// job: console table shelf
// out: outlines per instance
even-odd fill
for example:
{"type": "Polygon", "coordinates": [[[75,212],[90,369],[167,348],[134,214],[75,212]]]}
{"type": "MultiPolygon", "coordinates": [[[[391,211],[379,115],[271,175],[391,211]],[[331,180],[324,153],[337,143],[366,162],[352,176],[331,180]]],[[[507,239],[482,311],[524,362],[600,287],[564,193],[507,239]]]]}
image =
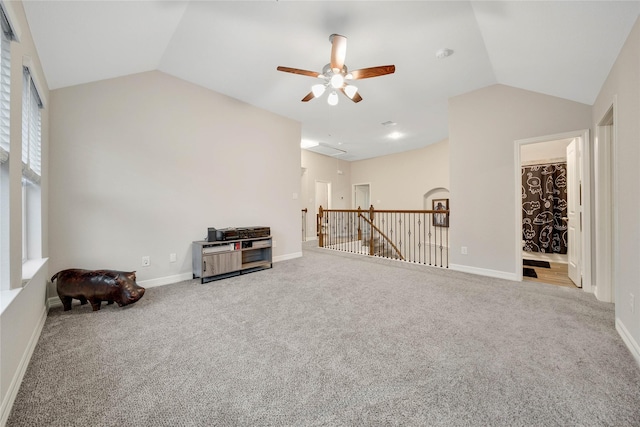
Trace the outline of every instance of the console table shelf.
{"type": "Polygon", "coordinates": [[[267,237],[220,241],[194,241],[192,245],[192,256],[193,278],[200,278],[202,283],[260,270],[272,267],[272,237],[267,237]]]}

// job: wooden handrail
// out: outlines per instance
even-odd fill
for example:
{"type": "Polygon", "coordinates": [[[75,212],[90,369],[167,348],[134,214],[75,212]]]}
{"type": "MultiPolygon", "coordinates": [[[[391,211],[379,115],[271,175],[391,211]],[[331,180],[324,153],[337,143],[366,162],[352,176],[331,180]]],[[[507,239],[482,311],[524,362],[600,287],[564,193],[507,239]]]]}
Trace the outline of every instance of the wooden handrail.
{"type": "MultiPolygon", "coordinates": [[[[359,212],[359,217],[363,218],[366,222],[380,234],[393,248],[397,253],[401,260],[405,260],[402,254],[398,248],[395,245],[378,227],[374,225],[372,221],[367,218],[360,213],[359,212]]],[[[373,239],[371,237],[370,242],[370,247],[374,247],[372,243],[373,239]]],[[[369,253],[372,254],[372,252],[369,253]]]]}

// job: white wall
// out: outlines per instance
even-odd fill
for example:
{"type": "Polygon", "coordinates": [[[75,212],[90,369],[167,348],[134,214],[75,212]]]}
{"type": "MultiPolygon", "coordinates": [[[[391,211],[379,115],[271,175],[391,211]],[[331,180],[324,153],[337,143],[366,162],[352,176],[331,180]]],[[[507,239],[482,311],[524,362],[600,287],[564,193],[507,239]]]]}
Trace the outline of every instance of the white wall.
{"type": "Polygon", "coordinates": [[[516,253],[514,249],[514,229],[515,186],[521,184],[514,182],[514,141],[584,129],[591,127],[591,106],[502,85],[494,85],[452,98],[449,102],[449,131],[451,195],[451,220],[450,247],[451,267],[477,273],[509,278],[515,278],[516,253]],[[461,246],[468,247],[468,255],[461,255],[461,246]]]}
{"type": "Polygon", "coordinates": [[[566,148],[573,139],[569,139],[529,144],[521,146],[521,164],[532,164],[536,162],[541,162],[561,160],[566,160],[566,148]]]}
{"type": "Polygon", "coordinates": [[[614,214],[618,232],[614,237],[614,253],[619,255],[614,261],[616,326],[634,353],[636,358],[640,363],[640,201],[640,18],[634,26],[593,106],[593,124],[594,130],[617,97],[617,107],[614,125],[617,131],[614,145],[615,173],[618,177],[613,189],[615,204],[614,214]],[[630,294],[635,295],[635,304],[633,308],[630,303],[630,294]]]}
{"type": "MultiPolygon", "coordinates": [[[[376,158],[351,162],[351,178],[353,184],[370,183],[371,195],[371,202],[376,209],[425,210],[423,196],[430,191],[437,188],[449,188],[449,143],[447,139],[420,149],[376,158]]],[[[437,193],[439,197],[445,193],[437,193]]]]}
{"type": "Polygon", "coordinates": [[[191,242],[206,238],[207,227],[270,226],[275,243],[274,260],[301,256],[299,201],[293,195],[300,192],[300,124],[160,72],[154,71],[51,91],[51,134],[50,273],[69,268],[136,270],[140,284],[159,284],[191,277],[191,242]],[[151,256],[151,267],[141,267],[141,256],[151,256]],[[177,253],[177,262],[169,263],[170,253],[177,253]]]}
{"type": "Polygon", "coordinates": [[[301,150],[301,192],[300,199],[301,209],[308,208],[306,233],[308,241],[316,238],[315,185],[316,181],[328,182],[331,183],[331,209],[351,209],[351,163],[337,158],[316,153],[306,150],[301,150]]]}

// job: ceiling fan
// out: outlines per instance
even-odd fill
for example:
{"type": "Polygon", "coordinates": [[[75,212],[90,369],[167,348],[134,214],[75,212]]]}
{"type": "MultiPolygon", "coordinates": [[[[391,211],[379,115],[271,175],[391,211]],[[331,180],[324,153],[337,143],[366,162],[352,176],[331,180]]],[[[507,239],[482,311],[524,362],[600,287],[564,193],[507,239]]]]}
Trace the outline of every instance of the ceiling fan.
{"type": "Polygon", "coordinates": [[[353,71],[348,71],[347,67],[344,63],[346,54],[347,37],[337,34],[333,34],[328,38],[332,45],[331,56],[331,62],[323,67],[322,72],[317,72],[294,68],[280,66],[276,67],[278,71],[319,78],[322,82],[312,86],[311,92],[302,99],[302,102],[307,102],[322,95],[328,88],[331,92],[328,96],[327,100],[330,105],[337,105],[338,101],[337,91],[341,92],[355,103],[361,102],[362,98],[358,92],[358,88],[350,83],[354,80],[369,78],[395,73],[395,65],[388,65],[366,68],[353,71]]]}

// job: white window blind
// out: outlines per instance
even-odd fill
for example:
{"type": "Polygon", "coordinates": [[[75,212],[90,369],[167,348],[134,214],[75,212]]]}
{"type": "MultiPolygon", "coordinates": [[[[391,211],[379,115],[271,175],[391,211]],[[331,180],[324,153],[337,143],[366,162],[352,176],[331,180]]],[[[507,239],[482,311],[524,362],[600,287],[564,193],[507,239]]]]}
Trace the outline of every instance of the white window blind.
{"type": "Polygon", "coordinates": [[[11,41],[14,37],[13,32],[10,26],[3,9],[0,6],[0,25],[2,32],[0,36],[0,164],[5,162],[9,159],[10,143],[10,72],[11,68],[10,53],[10,45],[11,41]]]}
{"type": "Polygon", "coordinates": [[[22,128],[22,161],[23,177],[34,184],[40,184],[41,170],[41,113],[42,103],[32,79],[28,68],[24,66],[23,91],[22,128]]]}

